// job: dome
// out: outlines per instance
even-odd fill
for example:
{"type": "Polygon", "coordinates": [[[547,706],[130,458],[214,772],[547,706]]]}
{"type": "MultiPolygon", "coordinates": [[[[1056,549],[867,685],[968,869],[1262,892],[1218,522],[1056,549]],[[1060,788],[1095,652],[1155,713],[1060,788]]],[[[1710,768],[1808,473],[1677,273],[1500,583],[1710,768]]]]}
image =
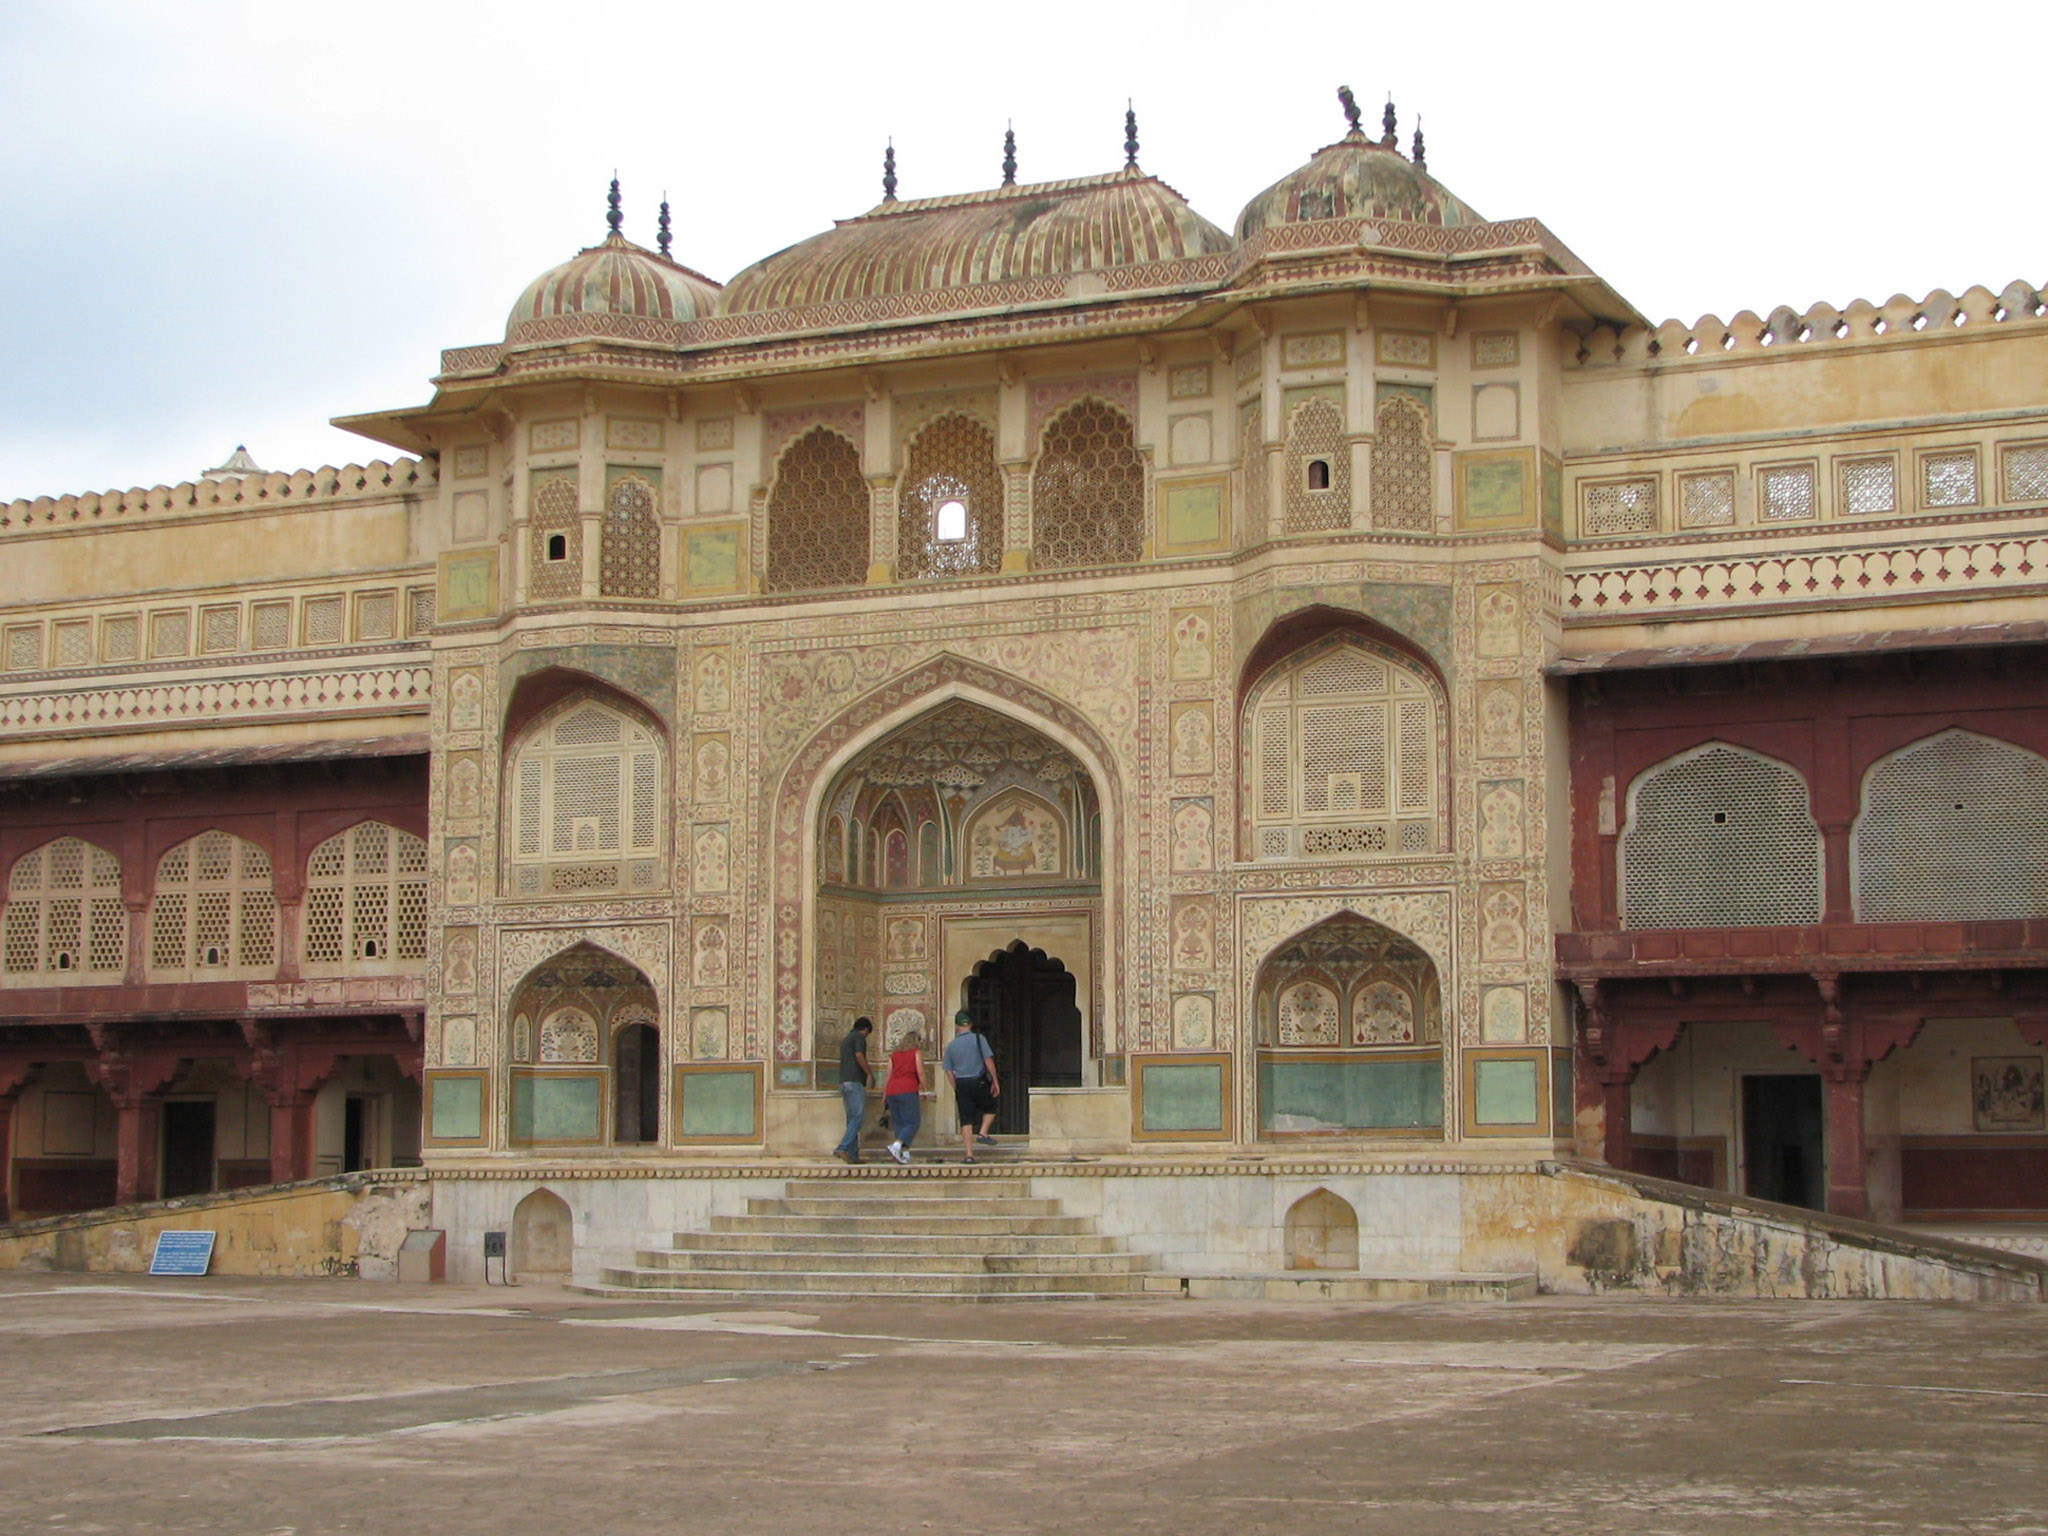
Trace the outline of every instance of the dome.
{"type": "MultiPolygon", "coordinates": [[[[1079,273],[1228,252],[1233,243],[1222,230],[1202,219],[1173,188],[1131,166],[1118,173],[919,200],[886,201],[867,213],[758,262],[734,278],[723,294],[727,313],[760,312],[944,291],[987,284],[1071,277],[1079,273]]],[[[1064,297],[1064,288],[1043,297],[1064,297]]]]}
{"type": "Polygon", "coordinates": [[[634,244],[615,231],[602,243],[579,252],[574,258],[541,275],[527,288],[509,314],[507,341],[563,339],[573,334],[630,334],[633,328],[620,322],[644,321],[688,322],[711,312],[718,302],[719,284],[655,252],[634,244]]]}
{"type": "Polygon", "coordinates": [[[1252,199],[1241,212],[1236,227],[1238,240],[1246,242],[1270,226],[1327,219],[1363,218],[1398,220],[1449,227],[1479,224],[1487,221],[1396,148],[1391,133],[1384,140],[1371,140],[1355,126],[1342,140],[1318,150],[1310,161],[1252,199]]]}

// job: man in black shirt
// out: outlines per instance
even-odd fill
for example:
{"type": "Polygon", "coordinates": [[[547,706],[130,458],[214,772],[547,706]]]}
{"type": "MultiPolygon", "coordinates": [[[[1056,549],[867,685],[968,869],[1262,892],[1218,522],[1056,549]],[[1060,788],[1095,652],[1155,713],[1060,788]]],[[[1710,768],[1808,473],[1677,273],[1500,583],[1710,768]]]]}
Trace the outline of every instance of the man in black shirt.
{"type": "Polygon", "coordinates": [[[868,1041],[873,1029],[872,1021],[864,1016],[857,1019],[842,1041],[839,1071],[839,1083],[846,1109],[846,1129],[834,1155],[851,1165],[860,1163],[859,1144],[871,1078],[867,1054],[868,1041]]]}

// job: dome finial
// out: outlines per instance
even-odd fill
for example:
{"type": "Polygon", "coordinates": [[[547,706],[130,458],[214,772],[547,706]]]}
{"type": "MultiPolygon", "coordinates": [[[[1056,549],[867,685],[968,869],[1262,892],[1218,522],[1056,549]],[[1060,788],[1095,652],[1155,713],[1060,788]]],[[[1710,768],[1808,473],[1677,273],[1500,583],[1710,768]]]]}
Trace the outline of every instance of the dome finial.
{"type": "Polygon", "coordinates": [[[1348,123],[1348,133],[1360,135],[1362,114],[1351,88],[1347,85],[1339,85],[1337,95],[1348,123]]]}
{"type": "Polygon", "coordinates": [[[893,145],[893,136],[888,141],[885,150],[882,184],[884,204],[897,202],[897,187],[898,183],[893,145]]]}
{"type": "Polygon", "coordinates": [[[659,210],[657,243],[660,255],[666,259],[672,259],[671,253],[672,241],[670,205],[664,191],[659,210]]]}
{"type": "Polygon", "coordinates": [[[1411,158],[1418,169],[1427,170],[1424,137],[1421,120],[1418,115],[1412,141],[1412,151],[1411,158]]]}
{"type": "Polygon", "coordinates": [[[1382,124],[1383,130],[1382,145],[1391,148],[1396,146],[1398,141],[1396,108],[1390,90],[1383,111],[1382,124]]]}
{"type": "Polygon", "coordinates": [[[615,170],[609,188],[607,200],[608,207],[607,220],[610,236],[617,237],[621,235],[622,221],[620,186],[615,170]]]}
{"type": "Polygon", "coordinates": [[[1008,187],[1016,185],[1017,160],[1016,155],[1016,138],[1012,126],[1006,126],[1004,145],[1004,156],[1002,164],[1003,174],[1002,186],[1008,187]]]}
{"type": "Polygon", "coordinates": [[[1127,97],[1127,110],[1125,118],[1125,136],[1124,147],[1126,155],[1126,168],[1136,169],[1138,164],[1139,142],[1137,132],[1137,123],[1133,101],[1127,97]]]}

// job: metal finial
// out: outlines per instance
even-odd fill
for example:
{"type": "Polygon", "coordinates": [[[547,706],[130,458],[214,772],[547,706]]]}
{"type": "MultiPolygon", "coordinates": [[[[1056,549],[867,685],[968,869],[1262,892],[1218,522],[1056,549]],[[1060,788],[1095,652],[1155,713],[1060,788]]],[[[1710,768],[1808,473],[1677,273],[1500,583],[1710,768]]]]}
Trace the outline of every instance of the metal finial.
{"type": "Polygon", "coordinates": [[[1016,182],[1017,163],[1016,154],[1016,141],[1013,128],[1006,127],[1004,146],[1003,171],[1002,186],[1014,186],[1016,182]]]}
{"type": "Polygon", "coordinates": [[[1137,122],[1134,109],[1134,103],[1127,99],[1127,110],[1125,120],[1125,136],[1124,147],[1126,155],[1126,167],[1137,168],[1139,147],[1137,131],[1137,122]]]}
{"type": "Polygon", "coordinates": [[[1397,143],[1397,117],[1395,105],[1390,93],[1384,108],[1382,120],[1383,132],[1382,143],[1388,147],[1394,147],[1397,143]]]}
{"type": "Polygon", "coordinates": [[[898,179],[896,173],[896,165],[893,147],[893,137],[888,142],[885,152],[882,184],[885,203],[894,203],[897,199],[898,179]]]}
{"type": "Polygon", "coordinates": [[[607,200],[608,205],[607,222],[611,236],[621,235],[622,223],[620,185],[615,172],[611,180],[607,200]]]}
{"type": "Polygon", "coordinates": [[[1348,123],[1348,132],[1358,134],[1361,130],[1361,110],[1349,85],[1341,85],[1336,92],[1348,123]]]}
{"type": "Polygon", "coordinates": [[[665,191],[659,208],[657,244],[660,254],[665,258],[671,258],[672,239],[670,206],[665,191]]]}
{"type": "Polygon", "coordinates": [[[1412,142],[1412,160],[1418,169],[1427,170],[1424,136],[1420,117],[1418,116],[1412,142]]]}

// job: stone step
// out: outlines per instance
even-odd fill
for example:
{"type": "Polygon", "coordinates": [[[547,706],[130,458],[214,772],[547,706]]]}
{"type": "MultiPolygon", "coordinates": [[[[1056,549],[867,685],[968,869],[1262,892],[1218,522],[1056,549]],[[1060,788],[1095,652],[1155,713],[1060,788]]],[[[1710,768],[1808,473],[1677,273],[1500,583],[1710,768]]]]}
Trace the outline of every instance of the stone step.
{"type": "Polygon", "coordinates": [[[667,1251],[744,1251],[767,1252],[982,1253],[990,1250],[992,1244],[1029,1244],[1031,1251],[1051,1253],[1107,1253],[1119,1251],[1115,1238],[1088,1233],[955,1235],[885,1231],[841,1234],[773,1232],[732,1230],[712,1232],[676,1232],[667,1251]]]}
{"type": "Polygon", "coordinates": [[[1125,1253],[1061,1254],[1030,1249],[957,1253],[849,1252],[844,1251],[772,1252],[693,1249],[684,1251],[644,1249],[635,1255],[635,1270],[693,1274],[712,1271],[809,1272],[954,1275],[1036,1273],[1052,1275],[1133,1273],[1149,1267],[1150,1256],[1125,1253]]]}
{"type": "Polygon", "coordinates": [[[1027,1198],[1032,1195],[1028,1177],[966,1177],[915,1167],[907,1169],[893,1165],[870,1174],[852,1172],[836,1177],[793,1178],[786,1182],[785,1195],[795,1198],[910,1198],[926,1200],[949,1200],[961,1198],[1027,1198]]]}
{"type": "Polygon", "coordinates": [[[856,1291],[875,1296],[985,1295],[1002,1297],[1068,1292],[1083,1294],[1120,1294],[1143,1290],[1145,1276],[1139,1273],[1069,1274],[1043,1272],[902,1274],[843,1270],[780,1271],[768,1270],[693,1270],[682,1276],[673,1271],[607,1267],[599,1271],[600,1284],[636,1295],[659,1295],[672,1289],[717,1294],[729,1299],[736,1293],[757,1298],[763,1291],[804,1295],[813,1299],[856,1291]],[[677,1279],[686,1279],[689,1284],[677,1287],[677,1279]]]}
{"type": "Polygon", "coordinates": [[[915,1215],[810,1215],[770,1214],[711,1217],[710,1230],[715,1233],[740,1231],[781,1234],[983,1236],[1089,1235],[1094,1231],[1092,1219],[1065,1215],[1023,1216],[938,1214],[923,1212],[915,1215]]]}
{"type": "MultiPolygon", "coordinates": [[[[953,1290],[936,1290],[915,1295],[916,1303],[1066,1302],[1121,1299],[1138,1293],[1126,1290],[1107,1292],[1095,1290],[986,1292],[953,1290]]],[[[619,1300],[667,1301],[703,1304],[731,1304],[736,1298],[735,1291],[700,1289],[683,1286],[622,1286],[600,1283],[570,1285],[567,1289],[576,1293],[619,1300]]],[[[749,1306],[815,1306],[821,1299],[818,1293],[760,1288],[742,1293],[749,1306]]],[[[905,1300],[905,1293],[870,1291],[852,1285],[833,1294],[829,1299],[842,1302],[884,1302],[905,1300]]]]}
{"type": "Polygon", "coordinates": [[[842,1215],[927,1217],[931,1215],[1025,1217],[1057,1216],[1062,1211],[1058,1199],[1021,1196],[936,1200],[885,1193],[869,1194],[863,1192],[829,1197],[749,1197],[747,1205],[749,1215],[830,1216],[842,1215]]]}

